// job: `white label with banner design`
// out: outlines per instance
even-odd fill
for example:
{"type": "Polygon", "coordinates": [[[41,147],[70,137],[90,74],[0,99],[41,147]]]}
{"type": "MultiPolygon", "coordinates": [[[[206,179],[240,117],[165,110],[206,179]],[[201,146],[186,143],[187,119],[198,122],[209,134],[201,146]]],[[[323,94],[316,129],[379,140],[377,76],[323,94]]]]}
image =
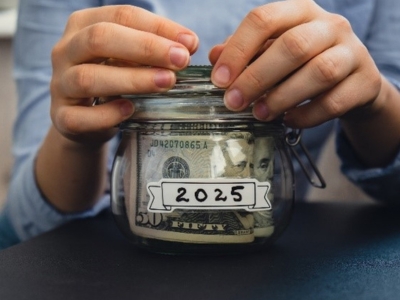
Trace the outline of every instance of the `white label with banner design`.
{"type": "Polygon", "coordinates": [[[176,209],[204,210],[205,209],[210,210],[233,209],[235,210],[244,209],[248,211],[256,211],[271,210],[271,204],[267,196],[271,186],[270,182],[260,182],[255,179],[183,179],[163,179],[158,182],[152,182],[147,185],[147,190],[150,196],[148,207],[148,212],[159,212],[166,213],[171,212],[176,209]]]}

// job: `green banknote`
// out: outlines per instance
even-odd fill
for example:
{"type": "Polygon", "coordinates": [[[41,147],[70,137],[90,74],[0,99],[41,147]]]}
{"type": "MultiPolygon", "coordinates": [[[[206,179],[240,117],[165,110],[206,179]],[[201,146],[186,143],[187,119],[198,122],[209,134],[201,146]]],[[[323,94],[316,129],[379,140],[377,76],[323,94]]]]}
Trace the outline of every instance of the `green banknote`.
{"type": "Polygon", "coordinates": [[[188,243],[252,243],[256,237],[268,237],[275,231],[272,217],[273,201],[272,191],[274,143],[271,137],[255,137],[251,132],[220,132],[195,130],[191,131],[144,132],[136,134],[135,141],[131,146],[136,148],[129,151],[135,156],[131,159],[138,163],[131,167],[126,183],[129,194],[125,199],[131,230],[137,235],[149,238],[188,243]],[[136,181],[137,185],[129,184],[136,181]]]}

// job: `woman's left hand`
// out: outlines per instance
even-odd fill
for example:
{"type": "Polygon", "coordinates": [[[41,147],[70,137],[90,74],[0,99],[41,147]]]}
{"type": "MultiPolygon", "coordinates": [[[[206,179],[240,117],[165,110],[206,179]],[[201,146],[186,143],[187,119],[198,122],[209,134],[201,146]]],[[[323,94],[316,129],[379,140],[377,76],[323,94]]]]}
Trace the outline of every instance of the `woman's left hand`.
{"type": "Polygon", "coordinates": [[[223,44],[215,46],[210,52],[209,57],[214,67],[211,79],[216,86],[227,88],[224,101],[226,106],[233,111],[241,111],[254,102],[253,113],[256,118],[263,121],[270,121],[284,114],[284,122],[290,127],[303,128],[315,126],[331,119],[344,116],[347,112],[362,107],[371,107],[380,92],[381,86],[381,76],[369,52],[352,30],[350,23],[342,16],[325,11],[312,0],[288,0],[264,5],[251,11],[242,22],[234,34],[223,44]]]}

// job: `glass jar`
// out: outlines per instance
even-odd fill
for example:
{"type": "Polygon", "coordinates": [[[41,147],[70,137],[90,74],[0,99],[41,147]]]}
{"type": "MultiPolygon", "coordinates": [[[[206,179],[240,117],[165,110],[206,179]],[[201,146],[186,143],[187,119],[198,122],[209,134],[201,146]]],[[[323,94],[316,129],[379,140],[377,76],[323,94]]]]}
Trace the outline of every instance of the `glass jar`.
{"type": "Polygon", "coordinates": [[[263,249],[275,241],[282,233],[288,224],[292,213],[294,198],[294,182],[291,158],[286,139],[286,127],[280,122],[259,122],[252,117],[251,109],[241,112],[232,112],[226,109],[223,102],[224,90],[215,87],[210,81],[211,66],[192,66],[177,74],[177,83],[174,89],[162,94],[130,95],[123,96],[134,101],[136,109],[132,117],[120,125],[122,139],[113,164],[111,190],[111,206],[116,222],[128,239],[138,246],[156,252],[172,254],[212,254],[235,253],[263,249]]]}

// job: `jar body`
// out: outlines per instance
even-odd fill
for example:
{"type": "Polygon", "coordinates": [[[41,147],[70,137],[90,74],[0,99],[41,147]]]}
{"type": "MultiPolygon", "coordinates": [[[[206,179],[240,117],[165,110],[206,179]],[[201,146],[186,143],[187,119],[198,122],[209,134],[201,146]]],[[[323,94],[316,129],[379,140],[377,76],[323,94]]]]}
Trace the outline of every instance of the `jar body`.
{"type": "Polygon", "coordinates": [[[114,161],[112,176],[111,208],[116,222],[128,239],[138,246],[156,252],[174,254],[214,254],[235,253],[263,249],[273,242],[282,234],[290,219],[294,198],[294,183],[292,165],[288,149],[285,142],[285,133],[283,125],[257,122],[244,122],[218,123],[197,122],[131,122],[121,127],[122,139],[114,161]]]}

